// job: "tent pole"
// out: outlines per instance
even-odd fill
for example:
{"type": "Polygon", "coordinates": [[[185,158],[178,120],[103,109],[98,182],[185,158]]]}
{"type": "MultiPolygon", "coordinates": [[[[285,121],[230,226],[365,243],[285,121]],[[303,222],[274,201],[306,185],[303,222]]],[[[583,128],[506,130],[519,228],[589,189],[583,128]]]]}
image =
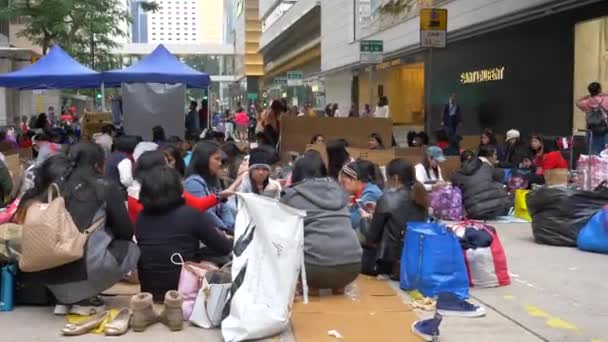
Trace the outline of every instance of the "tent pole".
{"type": "Polygon", "coordinates": [[[211,128],[211,101],[210,86],[208,86],[207,89],[207,129],[211,128]]]}
{"type": "Polygon", "coordinates": [[[105,111],[106,107],[105,104],[106,99],[105,92],[105,84],[103,81],[101,84],[101,96],[102,94],[101,101],[101,110],[102,112],[105,111]]]}

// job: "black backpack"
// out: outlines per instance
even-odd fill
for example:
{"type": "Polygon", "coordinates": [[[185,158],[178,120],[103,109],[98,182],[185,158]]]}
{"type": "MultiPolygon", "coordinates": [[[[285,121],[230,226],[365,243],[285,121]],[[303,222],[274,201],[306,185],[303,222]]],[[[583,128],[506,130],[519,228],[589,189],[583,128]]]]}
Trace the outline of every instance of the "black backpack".
{"type": "Polygon", "coordinates": [[[596,107],[591,109],[590,111],[586,113],[586,117],[587,129],[593,133],[599,135],[604,134],[608,132],[608,123],[606,120],[606,112],[603,106],[602,107],[603,99],[596,107]]]}

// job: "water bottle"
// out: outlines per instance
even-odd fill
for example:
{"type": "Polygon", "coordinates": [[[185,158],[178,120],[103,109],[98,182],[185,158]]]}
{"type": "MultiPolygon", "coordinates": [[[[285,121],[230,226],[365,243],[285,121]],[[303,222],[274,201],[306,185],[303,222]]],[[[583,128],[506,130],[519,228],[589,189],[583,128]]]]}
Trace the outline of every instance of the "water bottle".
{"type": "Polygon", "coordinates": [[[14,299],[15,279],[17,268],[15,264],[11,264],[2,266],[1,270],[0,281],[0,311],[9,311],[13,310],[14,304],[14,299]]]}

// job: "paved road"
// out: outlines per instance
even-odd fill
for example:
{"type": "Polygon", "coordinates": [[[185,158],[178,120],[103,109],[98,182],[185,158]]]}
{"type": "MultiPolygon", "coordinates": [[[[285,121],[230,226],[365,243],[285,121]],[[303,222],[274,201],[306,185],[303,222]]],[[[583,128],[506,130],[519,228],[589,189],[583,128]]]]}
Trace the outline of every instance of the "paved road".
{"type": "Polygon", "coordinates": [[[472,290],[472,297],[490,309],[487,318],[473,320],[449,318],[445,319],[442,334],[442,342],[465,341],[469,338],[479,341],[510,341],[525,342],[529,341],[574,342],[582,341],[591,342],[608,341],[608,256],[583,252],[576,249],[545,246],[535,244],[532,239],[530,226],[526,224],[496,225],[509,260],[509,270],[512,275],[512,286],[500,288],[472,290]]]}
{"type": "MultiPolygon", "coordinates": [[[[441,342],[479,341],[484,342],[535,342],[539,341],[564,342],[608,342],[608,256],[581,252],[575,249],[536,245],[531,239],[531,230],[528,224],[496,225],[507,253],[513,284],[505,288],[471,290],[474,301],[481,302],[489,311],[487,317],[476,319],[445,318],[442,328],[441,342]]],[[[18,308],[10,313],[0,313],[0,340],[9,342],[24,341],[103,341],[104,337],[89,335],[73,339],[61,338],[58,333],[64,319],[50,315],[50,308],[18,308]]],[[[170,333],[163,325],[156,325],[143,334],[130,333],[121,339],[127,341],[163,342],[182,341],[221,341],[220,331],[207,331],[191,328],[179,333],[170,333]]]]}

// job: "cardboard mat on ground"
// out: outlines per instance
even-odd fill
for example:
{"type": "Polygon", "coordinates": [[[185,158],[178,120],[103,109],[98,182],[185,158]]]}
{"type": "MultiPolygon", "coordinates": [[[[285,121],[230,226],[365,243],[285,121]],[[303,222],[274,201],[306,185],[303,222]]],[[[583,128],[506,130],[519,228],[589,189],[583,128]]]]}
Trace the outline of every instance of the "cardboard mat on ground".
{"type": "Polygon", "coordinates": [[[299,301],[294,304],[292,319],[292,328],[296,341],[303,342],[337,341],[335,337],[330,336],[328,332],[334,330],[342,336],[344,341],[393,341],[397,342],[418,341],[420,340],[411,333],[411,325],[418,319],[411,307],[403,302],[401,297],[392,289],[386,281],[379,281],[372,277],[360,276],[356,282],[356,289],[347,295],[311,297],[310,303],[306,305],[299,301]]]}

